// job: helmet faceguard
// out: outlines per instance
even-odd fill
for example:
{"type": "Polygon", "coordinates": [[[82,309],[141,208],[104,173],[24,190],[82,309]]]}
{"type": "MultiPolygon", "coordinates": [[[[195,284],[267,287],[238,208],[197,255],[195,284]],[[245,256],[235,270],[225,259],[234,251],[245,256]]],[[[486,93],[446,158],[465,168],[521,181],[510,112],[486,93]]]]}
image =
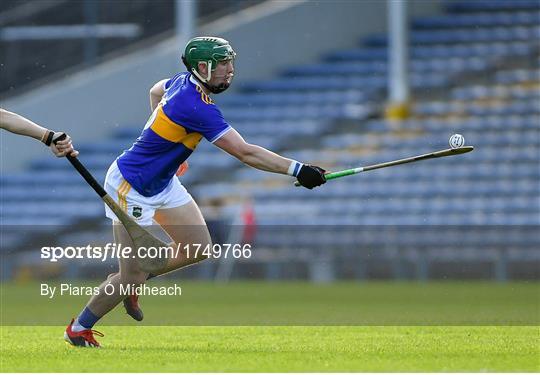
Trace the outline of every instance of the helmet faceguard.
{"type": "Polygon", "coordinates": [[[208,89],[213,93],[219,93],[224,91],[230,86],[224,83],[217,86],[210,85],[209,82],[212,77],[212,72],[215,71],[217,64],[221,61],[235,60],[236,54],[227,40],[216,37],[195,37],[187,43],[182,59],[187,69],[208,89]],[[198,70],[199,63],[204,63],[208,68],[207,77],[203,77],[198,70]]]}

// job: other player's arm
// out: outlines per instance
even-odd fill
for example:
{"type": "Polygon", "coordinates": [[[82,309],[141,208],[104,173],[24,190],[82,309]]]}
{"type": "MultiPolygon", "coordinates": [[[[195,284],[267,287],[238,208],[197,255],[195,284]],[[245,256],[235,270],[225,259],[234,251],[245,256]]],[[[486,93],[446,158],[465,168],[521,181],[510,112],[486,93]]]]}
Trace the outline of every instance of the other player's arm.
{"type": "Polygon", "coordinates": [[[324,170],[320,167],[303,164],[291,159],[285,158],[260,146],[247,143],[236,130],[231,129],[217,140],[214,144],[247,165],[262,170],[276,173],[292,175],[297,178],[301,185],[310,189],[325,183],[324,170]]]}
{"type": "Polygon", "coordinates": [[[65,139],[57,142],[56,145],[53,141],[55,140],[63,134],[63,132],[56,132],[47,129],[39,125],[24,117],[17,114],[0,108],[0,128],[4,129],[13,133],[34,138],[46,144],[57,157],[62,157],[69,153],[71,156],[75,157],[79,154],[72,146],[71,138],[67,134],[65,139]]]}
{"type": "Polygon", "coordinates": [[[153,112],[158,105],[162,98],[165,92],[165,83],[169,80],[167,79],[163,79],[153,85],[149,92],[150,100],[150,105],[152,112],[153,112]]]}

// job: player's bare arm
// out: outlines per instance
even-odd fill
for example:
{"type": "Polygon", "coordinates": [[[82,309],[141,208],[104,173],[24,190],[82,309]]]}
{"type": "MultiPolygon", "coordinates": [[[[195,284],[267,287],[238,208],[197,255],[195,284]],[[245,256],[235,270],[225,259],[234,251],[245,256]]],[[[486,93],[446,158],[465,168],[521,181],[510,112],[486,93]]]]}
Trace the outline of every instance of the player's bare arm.
{"type": "Polygon", "coordinates": [[[163,96],[165,92],[165,83],[166,83],[168,79],[164,79],[159,81],[153,85],[149,92],[150,100],[150,106],[152,111],[154,111],[156,107],[157,107],[163,96]]]}
{"type": "Polygon", "coordinates": [[[324,170],[319,167],[298,163],[298,162],[281,156],[260,146],[247,143],[239,133],[235,130],[231,129],[217,140],[214,144],[247,165],[265,171],[283,174],[288,174],[297,177],[301,185],[310,189],[325,183],[324,170]]]}
{"type": "Polygon", "coordinates": [[[78,152],[73,147],[71,139],[66,133],[65,139],[55,142],[64,132],[56,132],[45,128],[18,114],[0,108],[0,128],[4,129],[15,134],[27,136],[39,140],[50,147],[51,151],[58,157],[62,157],[70,153],[71,156],[77,156],[78,152]]]}
{"type": "Polygon", "coordinates": [[[292,160],[283,157],[262,147],[247,143],[239,133],[234,129],[232,129],[218,139],[214,144],[247,165],[262,170],[286,175],[292,160]]]}

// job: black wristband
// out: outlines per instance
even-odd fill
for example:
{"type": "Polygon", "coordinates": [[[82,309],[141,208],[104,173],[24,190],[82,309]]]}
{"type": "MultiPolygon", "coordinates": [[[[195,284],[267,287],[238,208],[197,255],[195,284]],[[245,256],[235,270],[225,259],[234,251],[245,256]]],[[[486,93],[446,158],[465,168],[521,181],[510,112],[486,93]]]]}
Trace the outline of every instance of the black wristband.
{"type": "Polygon", "coordinates": [[[44,143],[47,145],[45,146],[49,146],[51,145],[54,134],[54,132],[53,131],[49,131],[49,132],[46,139],[44,143]]]}

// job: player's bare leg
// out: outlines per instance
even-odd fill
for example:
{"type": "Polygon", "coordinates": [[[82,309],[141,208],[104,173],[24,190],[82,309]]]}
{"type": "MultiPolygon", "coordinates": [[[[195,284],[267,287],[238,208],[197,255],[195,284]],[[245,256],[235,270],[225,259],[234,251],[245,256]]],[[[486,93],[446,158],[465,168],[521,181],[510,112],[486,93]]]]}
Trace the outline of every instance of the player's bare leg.
{"type": "MultiPolygon", "coordinates": [[[[77,318],[68,325],[64,336],[66,341],[76,346],[97,347],[101,346],[92,336],[97,332],[91,329],[97,321],[111,310],[123,300],[126,299],[126,295],[121,293],[120,285],[125,286],[129,284],[135,287],[144,284],[149,274],[140,269],[137,260],[132,258],[119,258],[119,272],[110,275],[99,287],[99,293],[92,296],[87,305],[77,318]]],[[[113,226],[113,230],[115,242],[133,248],[133,244],[123,225],[116,223],[113,226]]]]}
{"type": "MultiPolygon", "coordinates": [[[[100,285],[99,289],[100,293],[92,296],[87,306],[93,313],[99,316],[103,316],[111,310],[127,296],[120,293],[120,285],[126,286],[131,285],[134,287],[144,284],[149,274],[140,269],[136,260],[130,257],[119,259],[119,272],[112,275],[100,285]],[[105,288],[109,288],[107,294],[105,288]],[[114,287],[106,286],[110,284],[114,287]],[[114,289],[114,293],[110,292],[114,289]]],[[[133,244],[124,226],[115,221],[113,228],[115,243],[120,244],[124,247],[128,246],[133,249],[133,244]]]]}
{"type": "Polygon", "coordinates": [[[201,254],[204,248],[211,245],[211,238],[205,221],[197,204],[193,200],[186,204],[173,208],[156,210],[154,218],[157,223],[164,229],[174,242],[173,247],[178,250],[176,258],[169,258],[167,265],[164,269],[156,273],[156,275],[161,275],[201,261],[208,258],[201,254]],[[193,249],[200,246],[201,250],[196,258],[193,249]],[[188,258],[185,246],[190,246],[191,250],[188,258]]]}
{"type": "MultiPolygon", "coordinates": [[[[131,316],[134,320],[138,321],[142,321],[144,317],[143,312],[139,305],[138,300],[139,302],[139,296],[134,293],[124,298],[123,303],[127,314],[131,316]]],[[[108,275],[107,280],[111,279],[114,275],[119,275],[119,271],[108,275]]]]}

